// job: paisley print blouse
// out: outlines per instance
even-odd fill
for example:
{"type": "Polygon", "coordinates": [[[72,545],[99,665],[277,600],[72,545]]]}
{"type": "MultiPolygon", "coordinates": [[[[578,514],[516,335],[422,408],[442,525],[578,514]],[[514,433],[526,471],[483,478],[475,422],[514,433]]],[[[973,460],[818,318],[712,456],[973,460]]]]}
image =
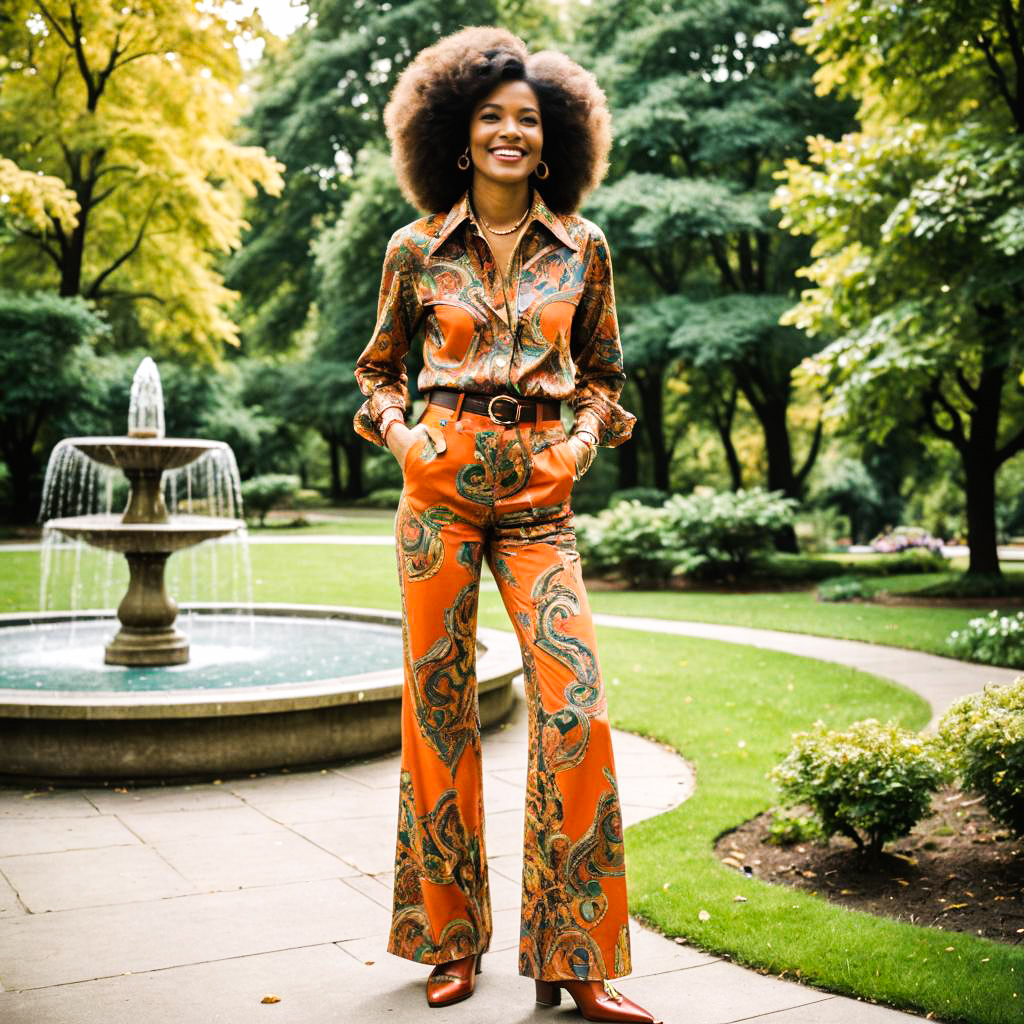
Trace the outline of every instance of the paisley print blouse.
{"type": "Polygon", "coordinates": [[[423,369],[416,381],[421,394],[436,386],[480,393],[506,392],[569,402],[575,411],[575,429],[588,429],[602,446],[617,446],[629,437],[636,418],[617,404],[625,379],[614,299],[610,253],[601,229],[578,215],[555,216],[535,190],[527,222],[505,283],[472,212],[467,194],[448,212],[426,216],[398,230],[391,239],[385,256],[375,332],[356,363],[355,377],[366,399],[354,418],[355,431],[381,446],[380,417],[389,406],[405,411],[409,404],[405,357],[416,334],[423,329],[423,369]]]}

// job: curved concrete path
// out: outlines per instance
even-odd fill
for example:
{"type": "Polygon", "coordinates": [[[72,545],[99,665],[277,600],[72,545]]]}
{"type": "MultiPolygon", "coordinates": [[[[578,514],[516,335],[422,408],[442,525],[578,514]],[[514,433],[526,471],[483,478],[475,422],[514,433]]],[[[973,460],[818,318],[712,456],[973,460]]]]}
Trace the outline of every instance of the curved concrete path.
{"type": "MultiPolygon", "coordinates": [[[[579,1020],[569,1000],[560,1011],[533,1006],[531,985],[516,972],[527,716],[520,700],[510,721],[484,735],[486,827],[494,912],[494,940],[472,1001],[428,1012],[423,996],[424,967],[387,955],[399,761],[396,755],[346,765],[204,784],[112,789],[92,787],[52,790],[0,786],[0,1016],[4,1024],[147,1024],[285,1022],[292,1024],[362,1024],[366,1022],[503,1024],[579,1020]]],[[[622,986],[631,997],[662,1014],[666,1024],[721,1024],[751,1020],[769,1024],[893,1024],[911,1016],[764,976],[669,940],[632,922],[634,972],[622,986]]],[[[598,624],[753,644],[853,665],[894,679],[926,695],[936,707],[997,673],[941,658],[844,641],[697,623],[598,615],[598,624]]],[[[615,731],[616,762],[626,825],[675,806],[693,791],[693,774],[676,754],[638,736],[615,731]]]]}

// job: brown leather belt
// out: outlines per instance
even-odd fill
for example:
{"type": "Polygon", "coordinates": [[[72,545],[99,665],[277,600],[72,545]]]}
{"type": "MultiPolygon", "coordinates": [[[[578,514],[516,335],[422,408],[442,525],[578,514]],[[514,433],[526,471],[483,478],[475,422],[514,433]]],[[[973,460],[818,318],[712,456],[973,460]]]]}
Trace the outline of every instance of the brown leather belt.
{"type": "Polygon", "coordinates": [[[557,420],[561,417],[561,402],[504,394],[484,394],[464,392],[448,389],[435,388],[428,392],[427,397],[429,403],[452,409],[486,415],[496,424],[510,426],[522,421],[557,420]]]}

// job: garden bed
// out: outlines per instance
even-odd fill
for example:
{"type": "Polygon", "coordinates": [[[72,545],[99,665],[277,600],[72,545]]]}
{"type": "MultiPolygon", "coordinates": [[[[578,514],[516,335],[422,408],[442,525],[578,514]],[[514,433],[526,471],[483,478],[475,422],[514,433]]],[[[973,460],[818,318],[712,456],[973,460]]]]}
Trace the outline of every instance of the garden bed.
{"type": "Polygon", "coordinates": [[[842,906],[919,925],[975,935],[1024,947],[1024,840],[1015,840],[988,815],[978,797],[949,786],[933,798],[932,811],[905,839],[889,844],[877,862],[861,856],[851,840],[837,836],[827,845],[810,841],[782,847],[768,842],[773,814],[766,811],[721,837],[715,847],[720,858],[750,868],[753,877],[816,893],[842,906]]]}

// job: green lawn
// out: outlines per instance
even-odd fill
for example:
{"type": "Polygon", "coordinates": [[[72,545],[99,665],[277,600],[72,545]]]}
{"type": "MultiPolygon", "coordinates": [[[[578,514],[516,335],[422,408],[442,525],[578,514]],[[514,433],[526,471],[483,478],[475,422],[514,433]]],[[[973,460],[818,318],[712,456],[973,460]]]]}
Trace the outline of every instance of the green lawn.
{"type": "MultiPolygon", "coordinates": [[[[627,862],[632,910],[668,934],[683,935],[694,945],[775,974],[785,971],[821,988],[936,1015],[940,1019],[996,1024],[1021,1020],[1024,950],[980,939],[873,917],[833,906],[816,896],[744,878],[720,864],[711,851],[716,837],[772,804],[778,799],[764,773],[782,757],[792,733],[820,718],[837,727],[863,717],[894,718],[918,728],[930,717],[924,702],[903,688],[841,666],[735,645],[601,627],[598,638],[613,723],[672,745],[697,767],[698,792],[677,809],[631,827],[627,834],[627,862]]],[[[737,623],[842,636],[938,650],[948,631],[975,611],[817,604],[810,594],[707,594],[592,592],[596,611],[737,623]]],[[[397,608],[398,596],[393,553],[388,547],[304,545],[254,545],[251,549],[253,592],[257,602],[287,601],[397,608]]],[[[39,556],[36,552],[0,553],[0,609],[37,608],[39,556]]],[[[179,554],[178,585],[203,590],[214,563],[208,552],[192,560],[179,554]]],[[[498,594],[484,590],[479,618],[484,626],[509,628],[498,594]]],[[[104,559],[83,554],[80,566],[86,590],[104,578],[104,559]]],[[[223,547],[215,557],[222,574],[238,568],[223,547]]],[[[54,572],[61,579],[72,569],[69,560],[54,572]]],[[[117,590],[119,565],[107,588],[117,590]]]]}

